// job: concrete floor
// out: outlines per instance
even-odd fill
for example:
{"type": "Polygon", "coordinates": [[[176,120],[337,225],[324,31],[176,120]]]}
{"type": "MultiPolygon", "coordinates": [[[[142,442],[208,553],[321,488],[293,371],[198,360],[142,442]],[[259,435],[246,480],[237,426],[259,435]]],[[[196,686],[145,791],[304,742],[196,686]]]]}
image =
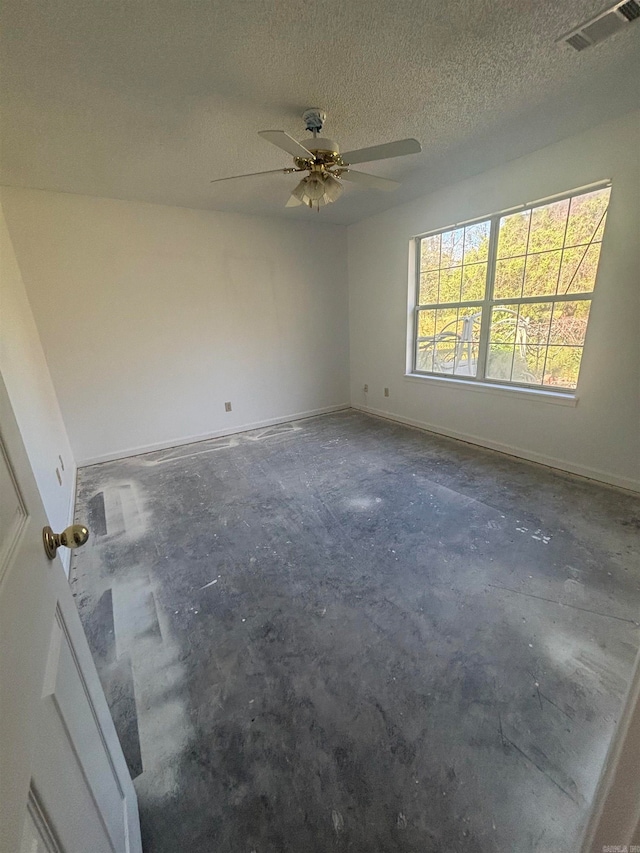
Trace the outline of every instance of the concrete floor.
{"type": "Polygon", "coordinates": [[[575,850],[640,641],[639,499],[588,481],[348,411],[80,470],[77,519],[88,521],[93,538],[76,556],[72,584],[137,789],[145,853],[324,853],[328,851],[437,853],[561,853],[575,850]]]}

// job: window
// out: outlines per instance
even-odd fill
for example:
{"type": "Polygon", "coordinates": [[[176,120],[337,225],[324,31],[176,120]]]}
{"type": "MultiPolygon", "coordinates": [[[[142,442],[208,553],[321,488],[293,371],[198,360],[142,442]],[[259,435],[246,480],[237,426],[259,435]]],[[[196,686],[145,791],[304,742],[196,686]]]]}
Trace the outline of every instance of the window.
{"type": "Polygon", "coordinates": [[[609,186],[488,218],[417,239],[417,290],[415,316],[414,372],[494,383],[565,391],[576,389],[610,194],[609,186]]]}

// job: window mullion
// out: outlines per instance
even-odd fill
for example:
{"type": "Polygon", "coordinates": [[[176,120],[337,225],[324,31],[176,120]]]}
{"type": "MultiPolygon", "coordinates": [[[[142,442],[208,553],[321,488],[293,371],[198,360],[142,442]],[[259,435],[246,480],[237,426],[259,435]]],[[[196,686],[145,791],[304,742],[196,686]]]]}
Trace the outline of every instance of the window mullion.
{"type": "Polygon", "coordinates": [[[488,253],[487,275],[484,299],[482,305],[482,316],[476,377],[479,380],[485,379],[486,367],[489,344],[491,313],[491,305],[493,298],[498,240],[499,216],[493,216],[491,220],[488,253]]]}
{"type": "Polygon", "coordinates": [[[418,366],[418,349],[417,344],[419,329],[419,312],[421,281],[421,250],[422,240],[419,238],[415,240],[415,265],[416,283],[414,312],[414,326],[412,346],[413,351],[411,362],[413,366],[413,370],[417,372],[418,366]]]}

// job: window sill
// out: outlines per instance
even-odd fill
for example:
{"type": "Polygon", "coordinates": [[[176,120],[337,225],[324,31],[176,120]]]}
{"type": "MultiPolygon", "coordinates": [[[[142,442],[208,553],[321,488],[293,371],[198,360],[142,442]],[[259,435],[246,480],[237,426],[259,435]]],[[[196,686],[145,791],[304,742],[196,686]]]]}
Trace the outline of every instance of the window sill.
{"type": "Polygon", "coordinates": [[[425,375],[417,373],[407,373],[404,378],[410,382],[419,381],[443,388],[463,388],[467,390],[486,394],[511,397],[513,399],[527,399],[550,404],[572,407],[577,406],[578,399],[575,393],[554,392],[515,386],[505,386],[479,381],[469,381],[446,377],[425,375]]]}

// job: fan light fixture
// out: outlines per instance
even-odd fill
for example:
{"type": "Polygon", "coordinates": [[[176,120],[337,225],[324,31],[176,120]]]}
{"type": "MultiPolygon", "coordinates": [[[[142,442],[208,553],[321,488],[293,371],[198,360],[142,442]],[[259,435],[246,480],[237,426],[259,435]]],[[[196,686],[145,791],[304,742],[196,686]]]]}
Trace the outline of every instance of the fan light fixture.
{"type": "Polygon", "coordinates": [[[303,178],[293,191],[290,201],[290,207],[296,204],[304,204],[309,207],[319,207],[336,201],[344,191],[341,183],[335,176],[323,171],[314,171],[309,175],[303,178]]]}

